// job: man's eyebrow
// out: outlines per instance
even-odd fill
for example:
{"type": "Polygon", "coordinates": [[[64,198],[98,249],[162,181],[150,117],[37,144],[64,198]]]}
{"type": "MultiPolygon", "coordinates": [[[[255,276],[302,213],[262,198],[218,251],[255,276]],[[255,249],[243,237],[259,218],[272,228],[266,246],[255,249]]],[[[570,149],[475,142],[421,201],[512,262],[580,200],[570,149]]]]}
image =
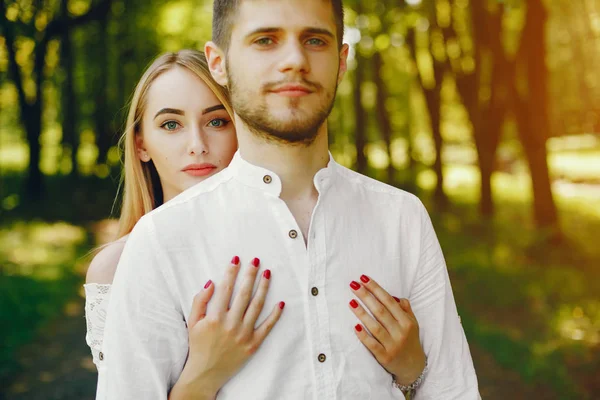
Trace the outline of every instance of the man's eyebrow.
{"type": "MultiPolygon", "coordinates": [[[[283,31],[283,28],[273,27],[260,27],[253,30],[246,35],[246,37],[250,37],[258,34],[271,33],[275,33],[283,31]]],[[[334,39],[335,37],[334,33],[327,29],[314,27],[304,28],[303,33],[324,35],[334,39]]]]}
{"type": "Polygon", "coordinates": [[[168,108],[163,108],[157,112],[154,118],[155,119],[159,116],[163,114],[170,114],[185,115],[184,111],[178,109],[168,108]]]}
{"type": "Polygon", "coordinates": [[[263,33],[274,33],[282,31],[282,28],[272,27],[260,27],[253,30],[244,36],[248,37],[252,37],[251,36],[263,33]]]}
{"type": "Polygon", "coordinates": [[[222,110],[225,109],[224,105],[222,104],[217,104],[219,105],[212,106],[207,108],[202,111],[202,115],[218,110],[222,110]]]}
{"type": "Polygon", "coordinates": [[[332,32],[327,29],[313,27],[311,28],[307,28],[302,32],[306,33],[324,35],[329,37],[334,40],[335,36],[332,32]]]}

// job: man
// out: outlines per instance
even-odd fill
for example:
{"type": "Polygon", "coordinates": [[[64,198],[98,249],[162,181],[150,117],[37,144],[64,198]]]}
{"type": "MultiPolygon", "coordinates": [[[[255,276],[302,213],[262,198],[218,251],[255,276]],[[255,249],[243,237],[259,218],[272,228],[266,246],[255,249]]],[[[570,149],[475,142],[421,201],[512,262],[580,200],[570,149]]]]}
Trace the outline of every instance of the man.
{"type": "MultiPolygon", "coordinates": [[[[129,239],[115,277],[105,336],[106,382],[100,382],[109,399],[165,399],[170,386],[177,380],[188,357],[186,319],[193,296],[208,278],[218,287],[227,273],[221,266],[224,255],[237,254],[248,260],[255,256],[274,273],[263,316],[280,300],[285,300],[286,310],[256,352],[232,378],[197,395],[201,398],[238,399],[402,399],[404,390],[418,385],[416,399],[480,399],[469,349],[458,317],[443,256],[429,218],[421,202],[412,195],[350,171],[335,163],[328,153],[326,119],[331,110],[337,86],[346,71],[347,45],[342,45],[343,15],[341,0],[215,0],[212,39],[205,47],[213,77],[231,91],[240,151],[225,171],[202,183],[142,219],[129,239]]],[[[194,357],[194,348],[190,348],[189,361],[194,357]]]]}

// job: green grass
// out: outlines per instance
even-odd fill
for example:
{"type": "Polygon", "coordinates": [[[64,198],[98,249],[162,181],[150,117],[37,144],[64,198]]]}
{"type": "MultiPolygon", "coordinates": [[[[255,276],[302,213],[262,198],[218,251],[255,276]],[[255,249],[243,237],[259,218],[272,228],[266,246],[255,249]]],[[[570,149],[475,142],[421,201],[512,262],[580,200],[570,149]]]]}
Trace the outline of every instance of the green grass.
{"type": "Polygon", "coordinates": [[[60,314],[68,301],[77,295],[82,279],[83,256],[89,249],[90,242],[85,229],[65,223],[21,222],[0,227],[0,323],[3,328],[0,332],[0,376],[0,382],[6,381],[17,367],[14,356],[20,346],[32,340],[37,334],[42,333],[45,325],[60,314]]]}
{"type": "MultiPolygon", "coordinates": [[[[469,341],[477,344],[491,353],[500,365],[518,372],[525,381],[549,386],[558,398],[591,398],[598,389],[596,376],[600,368],[600,359],[597,355],[600,341],[600,250],[597,245],[597,239],[600,235],[600,197],[588,197],[577,188],[570,188],[568,192],[555,192],[565,239],[562,244],[549,244],[533,227],[532,211],[530,207],[531,193],[528,177],[497,173],[493,180],[497,212],[491,221],[483,221],[476,212],[476,203],[478,196],[477,171],[467,166],[446,168],[447,183],[446,188],[453,205],[448,212],[433,214],[434,224],[448,263],[456,299],[469,341]]],[[[419,181],[431,189],[430,178],[426,172],[419,181]]]]}

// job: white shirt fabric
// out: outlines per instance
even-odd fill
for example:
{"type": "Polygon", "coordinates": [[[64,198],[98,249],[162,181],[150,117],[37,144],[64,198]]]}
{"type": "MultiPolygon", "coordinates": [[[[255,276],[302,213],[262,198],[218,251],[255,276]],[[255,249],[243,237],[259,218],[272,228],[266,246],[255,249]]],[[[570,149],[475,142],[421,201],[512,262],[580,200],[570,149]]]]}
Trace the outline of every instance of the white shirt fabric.
{"type": "Polygon", "coordinates": [[[282,186],[279,177],[273,172],[246,162],[238,152],[225,170],[188,190],[142,218],[129,237],[115,274],[105,330],[104,347],[105,374],[99,377],[97,400],[165,399],[184,367],[188,350],[187,320],[194,296],[210,278],[218,288],[231,257],[238,254],[245,268],[253,257],[261,259],[261,270],[272,270],[271,284],[259,322],[282,300],[287,303],[280,320],[255,354],[219,391],[217,400],[261,399],[372,400],[404,399],[403,393],[392,385],[392,377],[356,337],[353,327],[359,322],[347,305],[354,296],[348,284],[365,274],[373,278],[392,295],[409,299],[419,323],[421,343],[428,357],[429,370],[414,399],[461,400],[481,399],[468,345],[457,312],[444,259],[429,217],[422,203],[413,195],[356,173],[331,160],[313,179],[320,196],[313,213],[306,247],[300,229],[284,201],[279,198],[282,186]],[[313,287],[319,289],[316,296],[310,292],[313,287]],[[324,362],[319,361],[320,353],[326,357],[324,362]]]}

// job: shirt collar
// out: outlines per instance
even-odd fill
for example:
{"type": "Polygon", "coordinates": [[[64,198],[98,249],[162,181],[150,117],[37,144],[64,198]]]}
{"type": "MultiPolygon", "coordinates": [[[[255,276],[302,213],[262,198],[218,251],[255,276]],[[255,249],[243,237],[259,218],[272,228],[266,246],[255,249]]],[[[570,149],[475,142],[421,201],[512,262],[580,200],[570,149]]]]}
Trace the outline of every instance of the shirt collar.
{"type": "MultiPolygon", "coordinates": [[[[231,162],[227,168],[232,177],[240,181],[246,185],[259,189],[275,196],[280,197],[282,186],[281,180],[277,174],[267,169],[250,163],[243,159],[238,149],[235,154],[231,162]]],[[[320,193],[331,185],[335,169],[339,166],[335,161],[329,152],[329,161],[326,167],[318,171],[314,177],[314,183],[317,190],[320,193]]]]}

